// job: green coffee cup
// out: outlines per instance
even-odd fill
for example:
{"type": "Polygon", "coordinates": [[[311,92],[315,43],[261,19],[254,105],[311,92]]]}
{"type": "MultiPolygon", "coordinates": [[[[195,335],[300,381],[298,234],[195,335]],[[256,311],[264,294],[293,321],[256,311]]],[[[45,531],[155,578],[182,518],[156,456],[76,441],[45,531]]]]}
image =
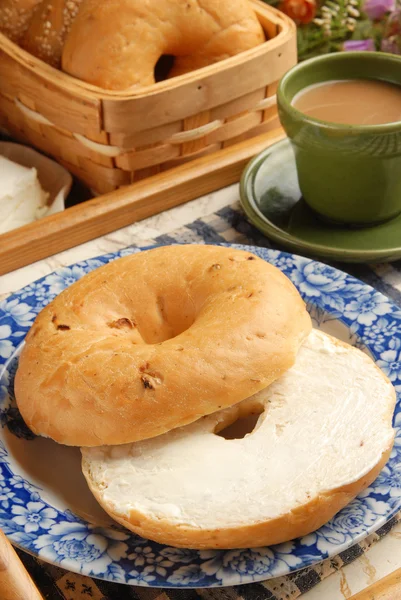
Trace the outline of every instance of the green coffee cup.
{"type": "Polygon", "coordinates": [[[357,226],[372,225],[389,219],[401,212],[401,121],[379,125],[345,125],[326,122],[307,116],[292,106],[292,101],[296,94],[310,85],[332,80],[357,79],[373,79],[401,85],[401,57],[384,53],[366,52],[340,52],[314,58],[296,65],[281,79],[277,94],[279,115],[281,123],[291,141],[295,155],[300,188],[307,204],[325,220],[357,226]]]}

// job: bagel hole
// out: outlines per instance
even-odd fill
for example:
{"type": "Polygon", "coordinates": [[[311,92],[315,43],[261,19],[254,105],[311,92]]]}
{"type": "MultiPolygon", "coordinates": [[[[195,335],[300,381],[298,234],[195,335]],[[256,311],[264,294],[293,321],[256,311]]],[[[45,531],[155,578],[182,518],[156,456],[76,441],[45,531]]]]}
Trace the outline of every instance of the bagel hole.
{"type": "Polygon", "coordinates": [[[170,72],[174,65],[175,60],[175,56],[167,54],[163,54],[158,60],[155,66],[154,71],[154,77],[156,82],[163,81],[168,78],[170,72]]]}
{"type": "Polygon", "coordinates": [[[227,425],[223,424],[223,429],[216,428],[214,433],[220,437],[222,437],[227,440],[242,439],[247,435],[252,433],[255,429],[258,423],[260,416],[264,411],[264,406],[261,404],[254,404],[249,411],[245,413],[240,411],[236,419],[227,425]]]}

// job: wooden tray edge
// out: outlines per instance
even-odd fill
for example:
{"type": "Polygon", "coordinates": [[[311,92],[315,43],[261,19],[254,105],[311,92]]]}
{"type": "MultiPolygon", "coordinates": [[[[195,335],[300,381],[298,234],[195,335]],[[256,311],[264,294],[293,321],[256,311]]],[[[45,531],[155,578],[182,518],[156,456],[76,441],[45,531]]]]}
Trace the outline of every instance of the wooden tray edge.
{"type": "Polygon", "coordinates": [[[240,143],[109,193],[92,199],[30,224],[0,235],[0,274],[4,274],[106,234],[239,181],[243,169],[248,161],[261,151],[283,138],[285,133],[279,128],[240,143]]]}

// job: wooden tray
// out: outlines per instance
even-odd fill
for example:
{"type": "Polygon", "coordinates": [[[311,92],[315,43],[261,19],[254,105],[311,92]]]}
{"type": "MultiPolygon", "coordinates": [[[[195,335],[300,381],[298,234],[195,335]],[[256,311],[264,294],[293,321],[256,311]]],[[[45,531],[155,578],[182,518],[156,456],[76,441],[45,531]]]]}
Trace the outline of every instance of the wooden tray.
{"type": "Polygon", "coordinates": [[[382,579],[376,582],[350,598],[349,600],[401,600],[401,569],[398,569],[382,579]]]}
{"type": "Polygon", "coordinates": [[[0,235],[0,275],[21,267],[103,235],[234,183],[238,181],[247,162],[264,149],[284,137],[284,131],[280,128],[267,133],[234,145],[138,182],[71,207],[60,213],[46,217],[28,225],[0,235]]]}

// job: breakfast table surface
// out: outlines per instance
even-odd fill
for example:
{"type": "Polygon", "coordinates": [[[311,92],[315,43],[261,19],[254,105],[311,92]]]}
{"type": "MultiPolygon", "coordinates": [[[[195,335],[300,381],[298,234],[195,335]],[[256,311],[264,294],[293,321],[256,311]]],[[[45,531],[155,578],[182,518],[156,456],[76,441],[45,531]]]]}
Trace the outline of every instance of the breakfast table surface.
{"type": "MultiPolygon", "coordinates": [[[[215,212],[239,201],[238,185],[233,185],[190,202],[81,245],[4,275],[0,279],[0,300],[29,283],[52,272],[57,268],[123,248],[129,245],[164,235],[198,219],[203,219],[215,212]]],[[[302,600],[340,600],[348,598],[401,567],[401,521],[393,529],[354,560],[345,566],[332,570],[332,574],[321,581],[302,594],[302,600]]],[[[396,297],[401,296],[401,271],[397,265],[382,264],[372,267],[372,286],[375,279],[381,283],[381,291],[392,290],[396,297]]],[[[101,600],[105,597],[96,587],[96,581],[79,575],[66,574],[65,581],[71,581],[70,593],[62,596],[68,600],[91,597],[101,600]],[[77,596],[71,590],[81,590],[77,596]],[[90,588],[92,593],[84,592],[90,588]]],[[[211,598],[234,598],[236,595],[215,590],[211,598]]],[[[147,598],[166,598],[161,589],[147,598]]],[[[181,591],[179,597],[185,599],[187,592],[192,597],[191,592],[181,591]]],[[[272,589],[270,580],[267,591],[272,589]]],[[[225,240],[230,243],[229,234],[225,240]]],[[[341,267],[347,271],[347,264],[341,267]]],[[[200,590],[200,597],[205,595],[200,590]]],[[[265,598],[274,597],[267,594],[265,598]]],[[[146,597],[140,594],[136,597],[146,597]]],[[[51,599],[51,595],[44,596],[51,599]]]]}

